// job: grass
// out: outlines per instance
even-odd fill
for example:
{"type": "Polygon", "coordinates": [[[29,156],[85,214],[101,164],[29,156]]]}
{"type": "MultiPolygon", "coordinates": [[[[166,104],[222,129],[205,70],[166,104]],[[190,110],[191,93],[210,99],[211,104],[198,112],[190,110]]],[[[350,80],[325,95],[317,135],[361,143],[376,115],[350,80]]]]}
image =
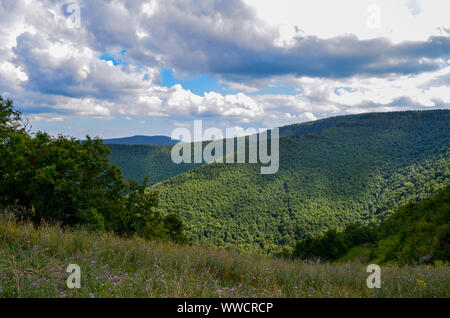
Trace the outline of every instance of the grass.
{"type": "Polygon", "coordinates": [[[337,260],[338,263],[344,263],[357,260],[357,261],[365,263],[368,262],[373,246],[368,245],[360,246],[355,246],[350,249],[346,254],[337,260]]]}
{"type": "Polygon", "coordinates": [[[15,221],[11,216],[0,215],[0,297],[240,297],[450,297],[450,268],[426,266],[409,267],[383,266],[381,275],[382,285],[380,289],[369,289],[366,285],[366,265],[356,262],[337,264],[316,264],[300,261],[293,261],[196,246],[179,246],[168,243],[148,242],[138,238],[124,239],[109,233],[94,233],[83,230],[64,230],[57,226],[43,225],[37,228],[30,224],[15,221]],[[68,289],[66,285],[66,267],[72,263],[81,266],[81,289],[68,289]]]}

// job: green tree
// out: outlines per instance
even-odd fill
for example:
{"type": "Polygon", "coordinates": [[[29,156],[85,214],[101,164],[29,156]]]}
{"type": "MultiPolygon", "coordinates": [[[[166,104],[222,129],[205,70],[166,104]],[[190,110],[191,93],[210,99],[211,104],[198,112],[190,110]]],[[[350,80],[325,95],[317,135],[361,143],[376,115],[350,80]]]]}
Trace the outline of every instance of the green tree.
{"type": "Polygon", "coordinates": [[[12,101],[0,99],[0,206],[5,207],[19,204],[26,213],[25,217],[38,224],[43,220],[61,223],[68,226],[83,225],[96,230],[106,230],[129,236],[136,234],[149,239],[177,239],[183,236],[182,225],[172,222],[165,222],[165,217],[174,218],[164,215],[158,208],[158,193],[154,191],[146,191],[148,180],[140,184],[132,180],[126,180],[117,166],[110,163],[109,156],[111,150],[98,139],[92,139],[88,136],[82,141],[62,136],[52,137],[42,132],[31,134],[27,132],[26,125],[22,120],[20,112],[14,109],[12,101]]]}

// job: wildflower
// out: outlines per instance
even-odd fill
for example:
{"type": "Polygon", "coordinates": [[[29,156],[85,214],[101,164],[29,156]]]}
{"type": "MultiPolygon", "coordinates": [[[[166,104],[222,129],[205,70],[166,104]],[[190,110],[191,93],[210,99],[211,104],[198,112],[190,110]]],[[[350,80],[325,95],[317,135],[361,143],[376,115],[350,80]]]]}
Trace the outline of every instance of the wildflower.
{"type": "Polygon", "coordinates": [[[3,291],[4,290],[0,289],[0,293],[3,293],[3,291]]]}
{"type": "Polygon", "coordinates": [[[89,297],[91,298],[95,298],[94,294],[92,293],[90,293],[89,297]]]}
{"type": "Polygon", "coordinates": [[[418,279],[417,281],[418,285],[422,288],[426,287],[426,282],[422,280],[418,279]]]}

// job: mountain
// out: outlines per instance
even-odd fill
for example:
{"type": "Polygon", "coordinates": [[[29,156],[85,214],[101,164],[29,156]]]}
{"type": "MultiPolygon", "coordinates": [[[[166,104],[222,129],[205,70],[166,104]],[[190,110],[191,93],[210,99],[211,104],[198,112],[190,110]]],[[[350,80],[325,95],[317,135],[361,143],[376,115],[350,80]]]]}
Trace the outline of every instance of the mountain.
{"type": "MultiPolygon", "coordinates": [[[[117,164],[122,170],[126,177],[142,182],[148,176],[150,185],[163,181],[193,169],[202,164],[186,163],[176,164],[172,162],[171,155],[171,150],[173,145],[148,145],[143,143],[131,142],[128,145],[114,141],[118,139],[108,139],[103,141],[111,150],[110,158],[112,163],[117,164]]],[[[280,137],[293,137],[315,132],[333,127],[343,120],[347,120],[352,116],[342,116],[282,127],[280,129],[280,137]]]]}
{"type": "Polygon", "coordinates": [[[170,178],[199,166],[201,164],[175,164],[171,159],[171,152],[172,146],[140,145],[124,145],[112,144],[107,146],[111,149],[110,160],[111,162],[118,165],[122,170],[123,174],[127,177],[142,182],[145,177],[149,177],[149,184],[152,185],[156,183],[170,178]]]}
{"type": "MultiPolygon", "coordinates": [[[[280,168],[278,174],[261,176],[259,164],[208,164],[197,167],[153,186],[160,194],[160,206],[164,211],[178,213],[185,222],[191,242],[262,252],[272,252],[280,250],[284,246],[292,246],[297,241],[312,233],[321,233],[330,228],[341,229],[349,223],[377,224],[388,217],[403,204],[424,199],[436,193],[450,181],[450,110],[377,113],[338,117],[304,124],[287,126],[280,129],[280,168]]],[[[165,154],[148,161],[146,165],[156,165],[169,156],[165,154]]]]}
{"type": "Polygon", "coordinates": [[[112,144],[131,145],[173,145],[179,142],[178,140],[173,140],[169,137],[165,136],[150,136],[136,135],[136,136],[120,138],[108,139],[103,139],[103,143],[108,145],[112,144]]]}

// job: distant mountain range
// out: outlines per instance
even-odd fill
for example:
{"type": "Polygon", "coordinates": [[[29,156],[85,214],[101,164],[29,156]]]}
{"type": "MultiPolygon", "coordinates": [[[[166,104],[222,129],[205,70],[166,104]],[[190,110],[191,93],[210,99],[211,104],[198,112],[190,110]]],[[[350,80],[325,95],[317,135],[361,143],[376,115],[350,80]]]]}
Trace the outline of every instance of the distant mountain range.
{"type": "Polygon", "coordinates": [[[167,136],[153,136],[135,135],[135,136],[119,138],[107,139],[103,139],[103,143],[109,145],[113,144],[128,145],[173,145],[179,142],[178,140],[174,140],[167,136]]]}

